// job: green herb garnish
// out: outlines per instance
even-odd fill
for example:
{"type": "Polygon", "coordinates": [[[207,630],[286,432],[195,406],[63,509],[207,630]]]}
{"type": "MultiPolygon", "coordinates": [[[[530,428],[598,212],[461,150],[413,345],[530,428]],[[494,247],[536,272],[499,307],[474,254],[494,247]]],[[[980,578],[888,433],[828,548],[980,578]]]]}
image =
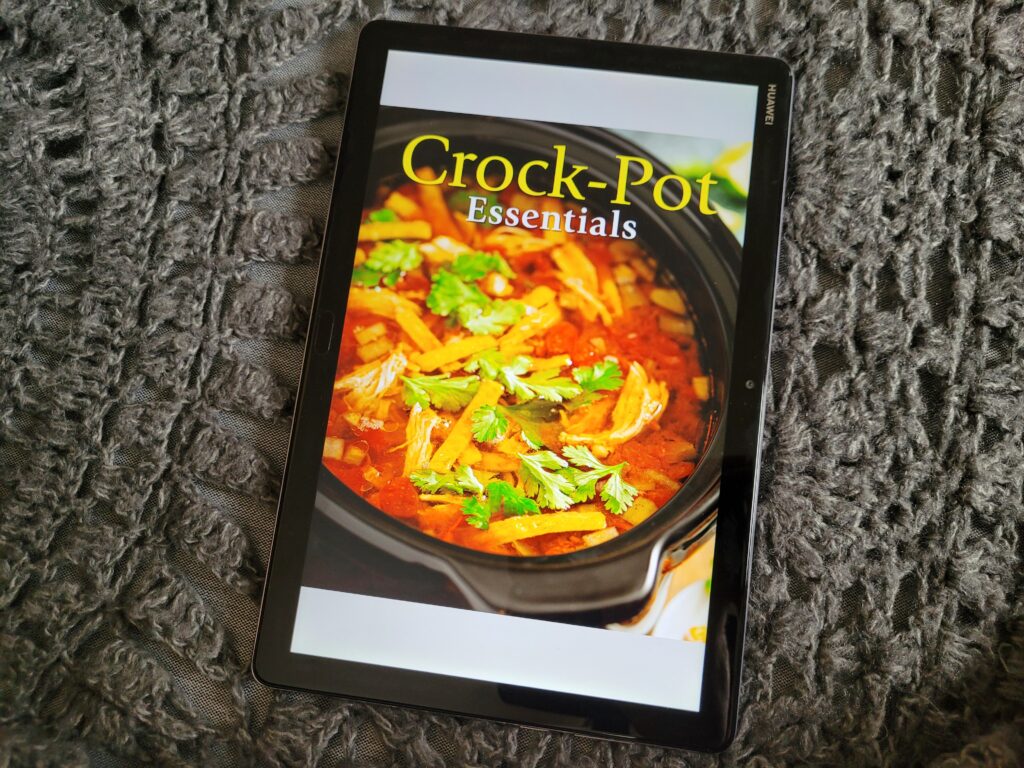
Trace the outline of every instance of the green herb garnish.
{"type": "Polygon", "coordinates": [[[477,441],[484,442],[494,442],[504,438],[510,424],[505,414],[494,405],[482,405],[474,410],[471,416],[472,424],[472,434],[477,441]]]}
{"type": "Polygon", "coordinates": [[[620,389],[623,384],[623,375],[618,363],[612,360],[600,361],[589,367],[582,367],[574,369],[572,373],[574,380],[579,384],[583,391],[589,393],[604,390],[608,391],[620,389]]]}
{"type": "Polygon", "coordinates": [[[441,473],[431,470],[417,470],[412,472],[409,479],[419,490],[429,493],[436,493],[449,492],[458,494],[471,493],[484,493],[484,487],[469,466],[461,465],[453,472],[441,473]]]}
{"type": "Polygon", "coordinates": [[[462,305],[457,311],[457,316],[461,325],[475,335],[497,334],[502,332],[521,318],[526,310],[521,302],[496,300],[482,306],[474,304],[462,305]]]}
{"type": "Polygon", "coordinates": [[[454,315],[461,325],[475,335],[496,334],[518,321],[525,312],[525,306],[520,302],[514,301],[492,300],[473,281],[495,270],[508,276],[514,275],[503,258],[495,254],[474,253],[460,255],[447,267],[442,267],[433,275],[431,290],[426,300],[427,307],[436,314],[446,317],[454,315]]]}
{"type": "Polygon", "coordinates": [[[392,222],[398,219],[397,214],[392,210],[387,208],[383,208],[371,212],[368,216],[368,220],[372,222],[392,222]]]}
{"type": "Polygon", "coordinates": [[[531,369],[531,359],[525,356],[517,356],[509,360],[496,350],[489,350],[472,357],[465,367],[467,371],[480,373],[481,377],[499,381],[508,393],[516,397],[523,403],[538,398],[558,403],[578,395],[582,392],[582,387],[566,377],[558,376],[558,369],[549,369],[537,372],[530,376],[524,376],[531,369]]]}
{"type": "Polygon", "coordinates": [[[566,446],[562,451],[563,456],[575,465],[584,469],[576,469],[572,475],[575,489],[574,499],[579,502],[588,500],[595,495],[597,482],[606,479],[599,495],[607,510],[613,514],[620,515],[630,507],[639,493],[638,489],[622,480],[622,471],[628,466],[626,462],[609,466],[597,459],[589,449],[583,446],[566,446]]]}
{"type": "Polygon", "coordinates": [[[466,282],[453,273],[442,267],[432,276],[432,288],[426,300],[427,307],[436,314],[446,317],[466,305],[476,305],[482,307],[490,303],[490,299],[474,284],[466,282]]]}
{"type": "Polygon", "coordinates": [[[419,267],[422,262],[422,257],[416,245],[399,240],[395,240],[378,244],[370,253],[365,262],[353,271],[353,281],[374,288],[382,279],[387,286],[394,286],[404,273],[419,267]]]}
{"type": "Polygon", "coordinates": [[[505,481],[492,481],[486,487],[484,501],[474,496],[463,501],[463,513],[468,524],[483,530],[487,530],[491,516],[499,512],[507,516],[517,516],[525,514],[538,514],[541,510],[537,503],[505,481]]]}
{"type": "Polygon", "coordinates": [[[433,406],[443,410],[456,411],[468,405],[479,386],[479,377],[471,376],[452,378],[447,374],[413,377],[401,377],[404,384],[404,401],[409,406],[418,405],[425,407],[433,406]]]}
{"type": "Polygon", "coordinates": [[[449,269],[456,275],[464,280],[473,281],[481,279],[491,272],[496,272],[509,279],[513,279],[516,275],[503,257],[496,253],[473,252],[459,254],[450,265],[449,269]]]}
{"type": "Polygon", "coordinates": [[[541,400],[534,400],[523,404],[498,406],[502,413],[519,425],[524,440],[532,449],[539,449],[545,447],[549,441],[545,439],[544,433],[553,431],[559,427],[558,420],[558,406],[553,403],[541,400]]]}
{"type": "Polygon", "coordinates": [[[517,380],[519,387],[532,393],[530,397],[523,398],[528,400],[536,397],[553,402],[560,402],[573,397],[581,393],[581,387],[568,378],[559,376],[557,369],[548,369],[536,372],[531,376],[517,380]]]}
{"type": "Polygon", "coordinates": [[[564,473],[560,471],[568,468],[568,463],[552,451],[541,451],[533,454],[518,454],[521,461],[520,472],[524,492],[528,495],[534,497],[542,507],[563,510],[573,506],[576,489],[570,473],[564,473]]]}

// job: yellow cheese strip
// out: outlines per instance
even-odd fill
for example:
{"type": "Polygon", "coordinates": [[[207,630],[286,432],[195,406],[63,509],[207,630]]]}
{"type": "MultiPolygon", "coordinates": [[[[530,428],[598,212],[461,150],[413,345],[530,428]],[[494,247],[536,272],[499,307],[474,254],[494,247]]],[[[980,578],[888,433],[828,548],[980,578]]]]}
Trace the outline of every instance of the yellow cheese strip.
{"type": "Polygon", "coordinates": [[[400,239],[429,240],[433,234],[430,224],[425,221],[392,221],[390,222],[367,222],[361,225],[359,229],[358,240],[361,242],[400,239]]]}
{"type": "Polygon", "coordinates": [[[471,443],[462,453],[459,458],[459,463],[464,466],[472,466],[476,464],[481,460],[482,456],[481,452],[471,443]]]}
{"type": "Polygon", "coordinates": [[[472,414],[478,408],[484,405],[496,405],[503,391],[502,385],[494,381],[484,380],[480,385],[475,395],[452,428],[444,442],[440,445],[429,462],[429,468],[438,472],[445,472],[449,471],[459,456],[470,444],[472,440],[472,414]]]}
{"type": "Polygon", "coordinates": [[[605,302],[614,317],[621,317],[625,314],[621,295],[614,280],[610,278],[606,278],[602,283],[602,291],[605,302]]]}
{"type": "Polygon", "coordinates": [[[425,371],[432,371],[444,365],[497,346],[498,342],[494,337],[485,335],[469,337],[414,356],[411,361],[425,371]]]}
{"type": "Polygon", "coordinates": [[[441,348],[441,342],[419,316],[403,305],[395,308],[395,320],[403,330],[422,351],[426,352],[441,348]]]}
{"type": "Polygon", "coordinates": [[[478,468],[487,471],[501,472],[506,471],[515,471],[519,466],[519,460],[500,453],[488,452],[481,453],[481,458],[478,463],[478,468]]]}
{"type": "Polygon", "coordinates": [[[499,342],[502,350],[506,350],[550,328],[562,319],[561,309],[557,303],[552,302],[545,305],[533,313],[525,317],[509,329],[499,342]]]}
{"type": "Polygon", "coordinates": [[[390,194],[384,201],[384,207],[393,211],[400,217],[407,220],[421,219],[423,215],[422,210],[418,204],[410,198],[396,191],[390,194]]]}
{"type": "Polygon", "coordinates": [[[553,301],[556,297],[554,290],[547,286],[541,285],[528,292],[521,300],[526,304],[538,308],[553,301]]]}
{"type": "Polygon", "coordinates": [[[348,305],[348,310],[364,310],[385,317],[395,319],[399,309],[403,309],[410,314],[419,315],[420,309],[415,303],[387,289],[369,289],[358,287],[352,287],[349,294],[348,305]]]}
{"type": "Polygon", "coordinates": [[[496,543],[502,544],[546,534],[565,532],[601,530],[607,526],[604,514],[599,511],[573,512],[568,511],[507,518],[490,524],[488,532],[496,543]]]}

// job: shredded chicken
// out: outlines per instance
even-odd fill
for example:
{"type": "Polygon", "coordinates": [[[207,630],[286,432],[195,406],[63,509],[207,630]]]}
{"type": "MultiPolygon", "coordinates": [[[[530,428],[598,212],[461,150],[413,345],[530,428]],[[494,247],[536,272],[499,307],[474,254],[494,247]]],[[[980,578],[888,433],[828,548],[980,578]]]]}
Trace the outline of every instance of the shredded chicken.
{"type": "Polygon", "coordinates": [[[599,287],[597,271],[593,263],[576,243],[567,242],[553,249],[551,255],[552,260],[561,272],[574,277],[581,281],[581,285],[592,294],[597,294],[599,287]]]}
{"type": "Polygon", "coordinates": [[[563,272],[558,272],[557,275],[561,282],[575,294],[578,300],[578,306],[585,319],[592,321],[599,316],[604,326],[611,326],[613,321],[612,316],[605,304],[597,295],[589,290],[582,279],[563,272]]]}
{"type": "Polygon", "coordinates": [[[556,244],[546,239],[533,236],[528,230],[510,227],[497,227],[488,234],[483,240],[483,246],[491,248],[495,248],[510,256],[514,256],[526,253],[535,253],[547,251],[556,244]]]}
{"type": "Polygon", "coordinates": [[[574,434],[564,430],[560,436],[563,443],[576,445],[583,444],[591,446],[594,453],[599,457],[607,456],[614,447],[639,435],[644,428],[657,421],[667,405],[668,389],[665,383],[650,379],[642,366],[635,362],[630,365],[629,371],[611,416],[612,425],[609,430],[597,433],[574,434]]]}
{"type": "Polygon", "coordinates": [[[342,378],[335,380],[334,390],[349,390],[351,394],[345,399],[349,405],[359,411],[366,411],[375,407],[379,398],[395,383],[400,375],[404,373],[408,364],[408,360],[402,349],[398,349],[386,358],[361,366],[342,378]]]}
{"type": "Polygon", "coordinates": [[[431,436],[434,429],[441,421],[440,417],[431,408],[424,408],[416,403],[411,409],[406,429],[406,450],[403,474],[408,477],[413,471],[426,467],[429,461],[433,451],[431,436]]]}

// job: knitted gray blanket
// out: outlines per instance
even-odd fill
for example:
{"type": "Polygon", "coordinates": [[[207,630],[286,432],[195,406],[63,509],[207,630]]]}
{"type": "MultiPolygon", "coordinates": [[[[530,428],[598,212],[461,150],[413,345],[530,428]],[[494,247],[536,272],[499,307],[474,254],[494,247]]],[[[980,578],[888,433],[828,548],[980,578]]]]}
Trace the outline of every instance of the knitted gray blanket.
{"type": "Polygon", "coordinates": [[[496,3],[353,0],[261,3],[94,0],[79,2],[0,2],[0,766],[268,765],[385,766],[1024,765],[1024,203],[1024,13],[1019,0],[872,2],[513,0],[496,3]],[[740,735],[727,754],[706,757],[265,689],[247,673],[274,511],[352,50],[359,25],[377,16],[783,56],[798,73],[798,96],[778,298],[740,735]]]}

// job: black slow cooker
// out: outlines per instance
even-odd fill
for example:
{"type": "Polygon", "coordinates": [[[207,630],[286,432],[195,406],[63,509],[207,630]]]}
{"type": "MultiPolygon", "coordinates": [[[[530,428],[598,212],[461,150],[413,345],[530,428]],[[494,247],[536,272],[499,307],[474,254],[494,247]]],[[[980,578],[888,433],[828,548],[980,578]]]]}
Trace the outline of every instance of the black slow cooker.
{"type": "MultiPolygon", "coordinates": [[[[422,564],[449,577],[475,609],[588,623],[629,616],[651,595],[665,551],[707,526],[717,507],[724,435],[725,388],[729,373],[737,299],[741,246],[717,216],[700,215],[696,198],[676,213],[659,210],[637,186],[628,193],[630,217],[637,219],[638,242],[659,262],[659,280],[681,286],[694,314],[704,365],[712,380],[708,427],[699,464],[674,496],[642,524],[602,545],[562,555],[534,557],[511,557],[476,551],[431,537],[378,510],[321,466],[315,509],[366,542],[404,561],[422,564]]],[[[383,108],[367,187],[370,206],[379,188],[401,185],[401,153],[410,139],[425,134],[440,134],[459,146],[481,146],[512,159],[554,158],[554,145],[566,145],[570,161],[589,166],[587,178],[604,182],[612,189],[619,168],[618,155],[647,156],[643,150],[618,135],[596,128],[383,108]]],[[[440,149],[438,142],[424,143],[416,163],[445,168],[450,158],[429,153],[440,149]]],[[[608,207],[588,198],[586,205],[596,214],[609,214],[608,207]]],[[[654,160],[655,177],[671,172],[654,160]]]]}

